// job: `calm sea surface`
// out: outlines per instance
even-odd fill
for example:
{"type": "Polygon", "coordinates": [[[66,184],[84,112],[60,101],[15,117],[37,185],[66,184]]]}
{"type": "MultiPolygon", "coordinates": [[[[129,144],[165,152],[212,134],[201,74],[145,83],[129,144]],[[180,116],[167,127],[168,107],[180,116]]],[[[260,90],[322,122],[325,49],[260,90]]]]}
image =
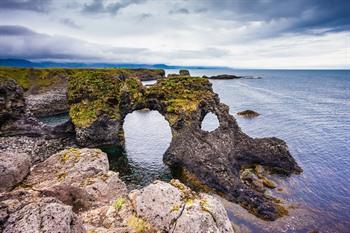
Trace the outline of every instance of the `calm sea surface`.
{"type": "MultiPolygon", "coordinates": [[[[229,203],[226,205],[230,218],[252,232],[306,232],[310,230],[317,230],[321,232],[350,232],[350,71],[339,71],[245,70],[200,70],[190,70],[192,76],[199,75],[231,74],[258,77],[262,79],[211,80],[215,92],[219,94],[220,100],[230,107],[230,111],[236,118],[243,131],[253,137],[263,137],[276,136],[286,141],[292,154],[305,172],[300,175],[296,175],[289,178],[275,178],[284,192],[273,194],[284,199],[287,204],[292,206],[289,216],[272,223],[262,221],[248,214],[241,208],[229,203]],[[248,109],[260,112],[260,116],[251,120],[238,117],[235,113],[248,109]]],[[[162,156],[171,141],[171,133],[167,122],[157,111],[139,111],[129,114],[126,118],[124,126],[126,141],[126,152],[116,149],[106,148],[110,153],[111,166],[118,170],[120,154],[124,152],[128,169],[122,173],[123,179],[129,183],[130,188],[136,188],[147,184],[156,179],[162,179],[167,180],[171,178],[168,168],[162,163],[162,156]]],[[[202,124],[212,127],[215,119],[210,119],[202,124]]],[[[174,73],[178,71],[167,70],[167,73],[174,73]]]]}

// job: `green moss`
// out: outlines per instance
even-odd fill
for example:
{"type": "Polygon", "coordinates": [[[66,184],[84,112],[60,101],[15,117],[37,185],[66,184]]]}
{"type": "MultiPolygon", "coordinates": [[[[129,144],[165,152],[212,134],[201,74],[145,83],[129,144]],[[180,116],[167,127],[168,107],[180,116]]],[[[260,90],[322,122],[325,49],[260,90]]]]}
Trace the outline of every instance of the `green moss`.
{"type": "Polygon", "coordinates": [[[193,112],[198,110],[201,104],[207,101],[211,101],[215,95],[212,90],[210,82],[206,79],[197,77],[183,76],[179,76],[177,77],[172,77],[158,80],[156,84],[146,90],[146,98],[151,98],[156,97],[165,106],[166,112],[166,116],[171,125],[173,125],[181,119],[185,119],[185,124],[193,112]]]}
{"type": "Polygon", "coordinates": [[[171,209],[171,212],[176,212],[180,210],[181,206],[177,204],[174,204],[171,209]]]}
{"type": "Polygon", "coordinates": [[[128,220],[127,225],[131,228],[137,233],[149,232],[150,228],[151,228],[150,224],[146,222],[146,221],[141,218],[137,217],[136,215],[132,215],[128,220]]]}
{"type": "Polygon", "coordinates": [[[63,181],[67,176],[68,175],[67,172],[64,172],[57,174],[57,177],[59,181],[63,181]]]}
{"type": "Polygon", "coordinates": [[[124,199],[126,198],[120,197],[116,199],[112,205],[114,209],[118,212],[122,209],[125,204],[126,200],[124,199]]]}
{"type": "Polygon", "coordinates": [[[75,148],[70,148],[60,155],[60,159],[59,157],[60,162],[64,163],[71,159],[74,159],[74,162],[78,162],[80,159],[81,155],[79,149],[75,148]]]}

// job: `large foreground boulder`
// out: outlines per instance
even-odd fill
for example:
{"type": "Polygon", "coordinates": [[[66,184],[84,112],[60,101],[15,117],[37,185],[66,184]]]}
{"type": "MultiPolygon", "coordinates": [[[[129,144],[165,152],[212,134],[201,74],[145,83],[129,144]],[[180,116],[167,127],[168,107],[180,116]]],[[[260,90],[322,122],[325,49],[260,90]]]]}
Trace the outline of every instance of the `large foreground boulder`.
{"type": "Polygon", "coordinates": [[[0,192],[7,191],[11,190],[12,188],[24,179],[24,178],[29,172],[31,166],[31,162],[30,158],[27,154],[23,153],[7,152],[0,152],[0,192]]]}
{"type": "Polygon", "coordinates": [[[137,216],[140,217],[148,223],[154,226],[159,232],[190,233],[212,232],[225,233],[234,232],[231,224],[228,218],[226,211],[220,201],[209,195],[202,193],[195,193],[177,180],[172,180],[171,183],[157,181],[140,190],[133,191],[129,195],[135,209],[137,216]]]}

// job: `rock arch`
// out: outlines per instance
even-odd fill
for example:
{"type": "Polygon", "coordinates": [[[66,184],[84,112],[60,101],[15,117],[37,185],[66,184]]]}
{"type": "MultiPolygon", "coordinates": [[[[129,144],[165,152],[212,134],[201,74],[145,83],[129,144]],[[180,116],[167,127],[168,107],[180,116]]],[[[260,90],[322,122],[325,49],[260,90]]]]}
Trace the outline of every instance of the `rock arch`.
{"type": "Polygon", "coordinates": [[[243,183],[240,178],[241,167],[259,164],[270,167],[288,175],[294,173],[301,172],[300,168],[289,152],[285,142],[277,138],[268,138],[254,139],[243,133],[237,123],[234,117],[230,115],[228,106],[220,102],[218,95],[214,93],[208,79],[186,76],[172,77],[158,80],[152,87],[145,88],[138,79],[130,78],[124,79],[114,76],[91,71],[87,73],[81,73],[70,78],[68,85],[68,101],[70,105],[70,115],[76,130],[76,137],[79,145],[92,147],[104,144],[123,142],[122,126],[124,118],[128,113],[145,108],[157,111],[162,114],[169,123],[173,136],[170,146],[164,154],[164,161],[169,167],[179,170],[188,177],[194,177],[197,184],[200,183],[220,193],[228,199],[240,204],[256,215],[264,219],[273,220],[286,213],[280,205],[243,183]],[[212,112],[218,117],[219,126],[217,130],[210,132],[201,131],[201,121],[208,112],[212,112]]]}

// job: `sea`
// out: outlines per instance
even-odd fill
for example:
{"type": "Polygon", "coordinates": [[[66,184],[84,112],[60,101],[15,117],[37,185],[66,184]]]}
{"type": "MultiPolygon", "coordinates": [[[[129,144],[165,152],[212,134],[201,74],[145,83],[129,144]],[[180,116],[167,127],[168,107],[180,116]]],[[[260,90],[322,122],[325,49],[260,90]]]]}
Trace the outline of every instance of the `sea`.
{"type": "MultiPolygon", "coordinates": [[[[289,177],[273,177],[279,191],[272,190],[270,194],[281,199],[283,204],[288,207],[289,215],[272,222],[260,220],[238,205],[222,199],[229,217],[236,225],[237,232],[263,233],[268,232],[316,232],[343,233],[350,232],[350,70],[255,70],[233,69],[190,69],[191,76],[209,76],[221,74],[231,74],[248,77],[243,79],[223,80],[210,80],[214,91],[219,95],[221,101],[230,107],[230,112],[236,119],[243,132],[253,137],[278,137],[286,141],[291,153],[303,170],[302,174],[289,177]],[[249,109],[261,113],[258,117],[250,119],[240,117],[235,113],[249,109]]],[[[124,122],[125,140],[125,150],[117,146],[103,148],[109,155],[111,168],[120,172],[121,176],[131,189],[142,187],[157,179],[169,181],[172,177],[170,171],[163,163],[162,158],[171,141],[171,129],[162,115],[155,111],[142,110],[128,114],[124,122]]],[[[215,117],[203,120],[203,128],[213,129],[217,123],[215,117]]],[[[166,70],[166,73],[177,73],[179,70],[166,70]]],[[[152,84],[151,81],[143,84],[152,84]]]]}

